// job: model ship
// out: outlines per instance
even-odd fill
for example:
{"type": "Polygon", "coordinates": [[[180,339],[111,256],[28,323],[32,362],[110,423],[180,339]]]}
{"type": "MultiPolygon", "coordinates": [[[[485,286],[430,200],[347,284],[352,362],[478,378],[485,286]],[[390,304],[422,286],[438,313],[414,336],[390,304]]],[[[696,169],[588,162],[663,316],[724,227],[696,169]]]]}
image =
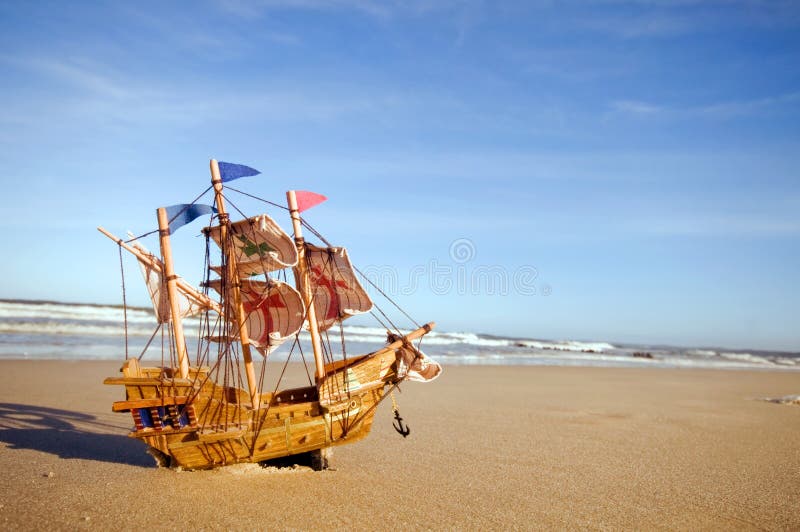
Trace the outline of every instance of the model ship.
{"type": "Polygon", "coordinates": [[[151,254],[133,238],[124,241],[102,228],[97,228],[138,259],[154,304],[156,319],[169,333],[161,367],[143,367],[138,358],[126,358],[119,377],[107,378],[105,384],[125,386],[125,400],[113,403],[113,412],[129,412],[135,424],[130,436],[143,441],[161,465],[201,470],[241,462],[260,462],[307,452],[315,469],[326,469],[331,447],[362,440],[369,434],[378,406],[404,380],[430,381],[441,373],[441,367],[422,353],[418,343],[435,325],[431,322],[405,333],[372,313],[387,330],[387,344],[373,352],[349,356],[345,350],[343,319],[372,311],[375,305],[359,281],[345,248],[332,246],[299,215],[326,198],[305,191],[288,191],[286,207],[263,200],[288,212],[293,230],[293,238],[267,213],[231,222],[225,182],[258,173],[249,167],[210,160],[214,206],[191,204],[157,209],[160,257],[151,254]],[[203,214],[209,214],[210,225],[202,230],[206,240],[205,281],[197,289],[175,273],[170,238],[177,228],[203,214]],[[280,383],[265,390],[265,359],[283,344],[300,347],[300,330],[307,331],[313,353],[313,378],[305,387],[281,389],[280,383]],[[191,361],[181,320],[191,315],[200,321],[197,352],[191,361]],[[338,325],[342,346],[333,346],[327,331],[338,325]],[[304,227],[323,241],[318,246],[304,239],[304,227]],[[294,283],[287,282],[289,270],[294,283]]]}

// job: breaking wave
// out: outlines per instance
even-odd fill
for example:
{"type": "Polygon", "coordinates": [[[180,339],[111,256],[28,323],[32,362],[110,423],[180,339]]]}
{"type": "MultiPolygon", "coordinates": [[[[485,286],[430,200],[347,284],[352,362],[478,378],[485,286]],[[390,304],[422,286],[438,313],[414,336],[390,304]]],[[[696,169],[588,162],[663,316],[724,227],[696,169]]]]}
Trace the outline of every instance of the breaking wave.
{"type": "MultiPolygon", "coordinates": [[[[618,344],[598,341],[548,340],[529,338],[506,338],[470,332],[446,332],[435,330],[425,336],[421,343],[422,349],[445,364],[463,364],[660,367],[688,368],[695,367],[720,368],[800,370],[800,353],[700,348],[655,347],[618,344]]],[[[127,308],[127,315],[121,306],[0,300],[0,358],[121,359],[125,349],[125,321],[127,317],[128,348],[137,357],[158,327],[150,308],[127,308]]],[[[382,328],[346,324],[341,329],[345,336],[348,353],[369,352],[385,344],[387,331],[382,328]]],[[[200,319],[189,318],[183,321],[187,339],[198,339],[200,332],[200,319]]],[[[329,330],[331,347],[340,349],[339,327],[329,330]]],[[[285,360],[289,346],[269,356],[285,360]]],[[[308,333],[299,335],[304,348],[308,348],[308,333]]],[[[146,352],[145,358],[157,356],[146,352]]]]}

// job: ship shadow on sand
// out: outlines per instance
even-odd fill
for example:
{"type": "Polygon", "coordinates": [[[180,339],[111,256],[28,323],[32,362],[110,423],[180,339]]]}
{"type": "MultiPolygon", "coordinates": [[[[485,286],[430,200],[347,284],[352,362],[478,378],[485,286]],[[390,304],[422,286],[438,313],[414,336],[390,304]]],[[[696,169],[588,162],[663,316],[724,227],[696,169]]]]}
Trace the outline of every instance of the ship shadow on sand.
{"type": "Polygon", "coordinates": [[[153,459],[147,455],[141,443],[126,436],[104,433],[104,429],[119,429],[103,423],[94,416],[83,413],[40,406],[11,403],[0,403],[0,442],[5,443],[11,449],[28,449],[56,455],[63,459],[82,459],[123,464],[141,467],[154,467],[153,459]]]}

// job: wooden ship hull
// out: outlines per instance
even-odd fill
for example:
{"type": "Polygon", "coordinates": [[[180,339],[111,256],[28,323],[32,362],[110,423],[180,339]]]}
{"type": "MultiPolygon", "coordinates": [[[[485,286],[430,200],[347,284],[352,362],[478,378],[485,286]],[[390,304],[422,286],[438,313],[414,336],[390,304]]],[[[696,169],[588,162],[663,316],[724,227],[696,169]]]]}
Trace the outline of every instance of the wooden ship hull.
{"type": "Polygon", "coordinates": [[[432,329],[433,324],[429,324],[371,354],[325,365],[325,377],[319,385],[261,394],[258,408],[252,408],[250,395],[244,389],[220,386],[210,379],[208,367],[189,367],[189,379],[175,378],[173,368],[141,367],[136,359],[126,361],[121,370],[123,376],[106,378],[104,384],[125,386],[126,400],[115,402],[111,409],[116,412],[130,412],[135,426],[128,436],[143,441],[160,465],[188,469],[204,469],[244,462],[259,462],[304,453],[312,453],[312,465],[316,470],[327,467],[326,452],[330,447],[359,441],[369,434],[378,405],[383,399],[387,387],[398,383],[398,350],[409,348],[409,341],[432,329]]]}

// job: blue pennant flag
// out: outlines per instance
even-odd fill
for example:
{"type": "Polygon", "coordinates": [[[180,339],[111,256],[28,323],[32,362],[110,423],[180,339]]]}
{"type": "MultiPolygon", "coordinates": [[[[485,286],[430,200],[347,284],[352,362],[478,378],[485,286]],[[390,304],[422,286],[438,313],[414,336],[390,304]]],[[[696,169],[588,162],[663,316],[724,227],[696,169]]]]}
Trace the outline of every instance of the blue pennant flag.
{"type": "Polygon", "coordinates": [[[177,204],[165,208],[169,222],[169,227],[170,233],[174,233],[179,228],[189,223],[200,216],[211,213],[216,213],[217,209],[213,206],[201,204],[177,204]]]}
{"type": "Polygon", "coordinates": [[[219,161],[218,164],[221,176],[222,182],[231,181],[243,177],[252,176],[260,174],[260,171],[244,165],[230,163],[219,161]]]}

